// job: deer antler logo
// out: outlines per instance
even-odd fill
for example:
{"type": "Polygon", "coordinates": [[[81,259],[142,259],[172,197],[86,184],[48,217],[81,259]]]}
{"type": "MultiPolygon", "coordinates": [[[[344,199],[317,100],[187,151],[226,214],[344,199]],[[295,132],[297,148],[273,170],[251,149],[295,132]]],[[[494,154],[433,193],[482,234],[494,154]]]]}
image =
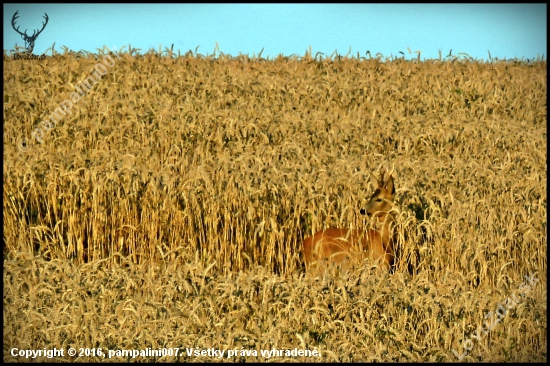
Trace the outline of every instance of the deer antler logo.
{"type": "Polygon", "coordinates": [[[19,27],[16,28],[16,20],[19,16],[18,15],[18,11],[16,11],[12,18],[12,26],[16,32],[20,34],[25,43],[25,46],[27,53],[31,54],[34,48],[34,44],[39,34],[43,31],[47,24],[49,19],[47,13],[44,14],[45,22],[43,22],[43,26],[41,30],[35,30],[32,35],[32,36],[27,35],[26,30],[23,34],[20,30],[19,32],[19,27]]]}

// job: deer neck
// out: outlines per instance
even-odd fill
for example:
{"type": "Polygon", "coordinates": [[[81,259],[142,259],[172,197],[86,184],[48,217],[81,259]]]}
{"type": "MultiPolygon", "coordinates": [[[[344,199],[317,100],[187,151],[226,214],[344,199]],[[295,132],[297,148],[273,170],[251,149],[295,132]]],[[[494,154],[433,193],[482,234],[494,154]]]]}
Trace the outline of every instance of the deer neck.
{"type": "Polygon", "coordinates": [[[392,244],[390,242],[393,237],[392,232],[392,228],[395,220],[392,214],[386,213],[378,218],[379,225],[378,229],[384,246],[385,247],[392,244]]]}

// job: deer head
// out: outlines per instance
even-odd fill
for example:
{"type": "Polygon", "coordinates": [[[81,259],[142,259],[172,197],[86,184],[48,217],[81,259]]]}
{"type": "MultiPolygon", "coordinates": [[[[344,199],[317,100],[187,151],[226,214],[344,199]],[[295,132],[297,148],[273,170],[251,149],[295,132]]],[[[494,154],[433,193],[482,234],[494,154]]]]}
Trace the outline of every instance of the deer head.
{"type": "Polygon", "coordinates": [[[25,43],[25,47],[28,54],[32,53],[34,46],[34,44],[39,34],[43,31],[47,24],[49,19],[47,14],[45,12],[45,22],[43,22],[43,26],[41,30],[35,30],[31,36],[27,35],[26,31],[23,33],[19,31],[19,27],[16,28],[16,20],[19,16],[18,15],[18,11],[16,11],[12,18],[12,26],[16,32],[20,34],[25,43]]]}

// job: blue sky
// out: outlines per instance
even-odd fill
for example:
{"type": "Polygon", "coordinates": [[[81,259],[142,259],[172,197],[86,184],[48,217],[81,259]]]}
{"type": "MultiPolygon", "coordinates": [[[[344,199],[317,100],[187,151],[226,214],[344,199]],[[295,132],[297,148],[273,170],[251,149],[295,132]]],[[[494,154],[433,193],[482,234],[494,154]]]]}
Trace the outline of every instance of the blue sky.
{"type": "Polygon", "coordinates": [[[280,54],[303,56],[310,46],[314,56],[319,51],[328,56],[335,51],[344,56],[351,49],[352,56],[380,53],[384,56],[401,56],[400,51],[408,58],[417,57],[408,53],[408,47],[412,52],[420,50],[422,59],[437,58],[439,49],[445,57],[451,49],[453,55],[463,52],[477,59],[487,59],[489,50],[493,58],[532,58],[538,55],[547,57],[547,4],[541,4],[284,4],[17,4],[4,4],[4,50],[13,50],[15,45],[24,46],[24,42],[10,25],[14,11],[19,10],[18,26],[29,35],[42,27],[44,11],[49,15],[49,22],[35,43],[34,54],[42,54],[55,43],[55,49],[60,52],[63,45],[74,51],[84,50],[94,52],[105,46],[118,49],[129,44],[144,51],[174,46],[174,51],[183,53],[198,48],[198,53],[205,55],[213,53],[217,43],[221,52],[235,56],[240,54],[257,55],[263,49],[262,57],[275,57],[280,54]]]}

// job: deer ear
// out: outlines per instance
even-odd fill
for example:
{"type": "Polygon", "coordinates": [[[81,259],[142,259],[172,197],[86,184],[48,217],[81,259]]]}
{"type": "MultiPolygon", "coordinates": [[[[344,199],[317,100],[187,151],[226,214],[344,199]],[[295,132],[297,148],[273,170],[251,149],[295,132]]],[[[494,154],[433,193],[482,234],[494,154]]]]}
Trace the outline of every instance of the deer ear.
{"type": "Polygon", "coordinates": [[[393,195],[395,194],[395,190],[394,183],[392,175],[389,175],[389,176],[385,185],[385,189],[386,189],[391,192],[392,196],[393,195]]]}

